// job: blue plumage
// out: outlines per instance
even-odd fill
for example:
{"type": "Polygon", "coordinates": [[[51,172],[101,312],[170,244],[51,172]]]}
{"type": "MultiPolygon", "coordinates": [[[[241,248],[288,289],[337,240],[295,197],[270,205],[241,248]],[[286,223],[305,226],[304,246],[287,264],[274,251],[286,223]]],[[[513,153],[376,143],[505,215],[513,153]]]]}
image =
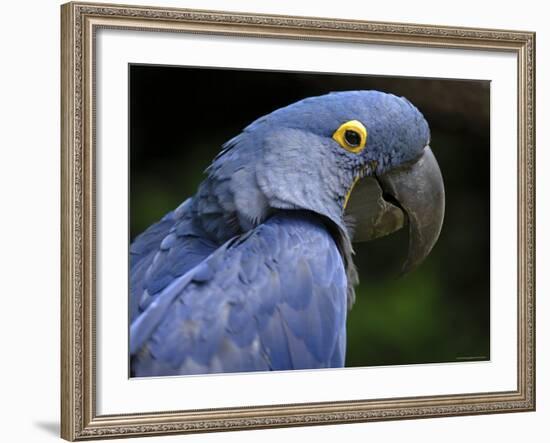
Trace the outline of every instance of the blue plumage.
{"type": "Polygon", "coordinates": [[[343,263],[335,242],[323,223],[311,214],[297,211],[284,211],[272,217],[241,240],[227,242],[204,261],[186,274],[177,278],[159,294],[154,303],[150,304],[132,324],[130,334],[133,374],[138,376],[257,370],[296,369],[327,367],[331,364],[343,365],[343,354],[338,345],[345,332],[347,282],[343,263]],[[315,275],[324,275],[324,280],[316,280],[315,275]],[[256,265],[250,265],[252,256],[256,265]]]}
{"type": "Polygon", "coordinates": [[[243,371],[341,367],[345,362],[346,312],[353,302],[353,287],[357,279],[351,258],[352,250],[350,236],[344,217],[346,197],[358,177],[381,173],[419,156],[429,140],[429,129],[421,113],[405,99],[374,91],[352,91],[305,99],[258,119],[226,144],[207,170],[207,175],[195,195],[135,239],[130,248],[130,346],[132,375],[143,376],[243,371]],[[358,154],[342,149],[331,136],[347,120],[360,120],[368,130],[368,148],[358,154]]]}

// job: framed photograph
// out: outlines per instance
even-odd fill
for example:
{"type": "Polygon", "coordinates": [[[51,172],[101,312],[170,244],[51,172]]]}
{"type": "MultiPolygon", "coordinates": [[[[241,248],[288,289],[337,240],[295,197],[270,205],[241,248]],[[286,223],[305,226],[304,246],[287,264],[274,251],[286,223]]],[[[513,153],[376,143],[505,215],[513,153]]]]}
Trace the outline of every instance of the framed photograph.
{"type": "Polygon", "coordinates": [[[62,393],[62,438],[74,440],[524,411],[535,410],[535,34],[528,32],[97,4],[75,2],[62,5],[62,393]]]}

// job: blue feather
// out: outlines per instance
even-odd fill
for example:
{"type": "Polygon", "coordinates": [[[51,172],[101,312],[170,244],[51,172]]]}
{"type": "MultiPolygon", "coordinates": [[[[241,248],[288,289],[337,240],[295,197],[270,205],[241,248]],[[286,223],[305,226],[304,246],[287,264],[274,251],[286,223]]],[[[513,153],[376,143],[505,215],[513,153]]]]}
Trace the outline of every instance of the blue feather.
{"type": "Polygon", "coordinates": [[[326,259],[326,255],[339,254],[335,242],[324,226],[312,214],[289,212],[276,215],[238,241],[227,242],[199,265],[170,283],[132,324],[131,332],[132,373],[137,376],[165,375],[154,371],[170,367],[169,373],[221,372],[310,368],[330,366],[333,359],[334,345],[340,335],[345,333],[346,290],[347,284],[342,260],[326,259]],[[314,283],[314,275],[327,272],[321,265],[334,262],[336,268],[329,272],[334,276],[330,289],[314,283]]]}

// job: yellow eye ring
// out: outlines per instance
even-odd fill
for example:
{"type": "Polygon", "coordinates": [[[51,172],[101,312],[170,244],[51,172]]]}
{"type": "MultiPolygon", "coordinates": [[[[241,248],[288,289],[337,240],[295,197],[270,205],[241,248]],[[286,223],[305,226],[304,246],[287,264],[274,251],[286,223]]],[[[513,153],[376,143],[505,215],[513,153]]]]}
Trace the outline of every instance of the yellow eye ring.
{"type": "Polygon", "coordinates": [[[350,120],[350,121],[343,123],[334,133],[332,137],[339,145],[348,151],[354,153],[359,153],[364,149],[367,139],[367,131],[364,125],[360,122],[356,120],[350,120]]]}

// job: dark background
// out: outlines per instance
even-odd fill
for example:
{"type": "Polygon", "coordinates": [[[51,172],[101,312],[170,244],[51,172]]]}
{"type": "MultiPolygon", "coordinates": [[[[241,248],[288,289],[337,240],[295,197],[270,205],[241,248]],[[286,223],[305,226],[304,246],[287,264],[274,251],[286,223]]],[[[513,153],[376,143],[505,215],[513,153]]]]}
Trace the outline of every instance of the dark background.
{"type": "Polygon", "coordinates": [[[355,262],[359,268],[361,284],[356,288],[357,300],[348,317],[348,342],[346,366],[363,366],[482,360],[489,359],[489,281],[490,201],[489,132],[490,82],[308,73],[275,72],[130,65],[130,230],[132,239],[195,192],[205,169],[219,150],[221,145],[258,117],[303,98],[340,90],[375,89],[406,97],[419,108],[430,124],[432,135],[431,146],[438,160],[445,181],[446,201],[445,219],[439,240],[429,257],[417,271],[398,279],[396,274],[408,248],[405,229],[389,237],[356,246],[355,262]]]}

